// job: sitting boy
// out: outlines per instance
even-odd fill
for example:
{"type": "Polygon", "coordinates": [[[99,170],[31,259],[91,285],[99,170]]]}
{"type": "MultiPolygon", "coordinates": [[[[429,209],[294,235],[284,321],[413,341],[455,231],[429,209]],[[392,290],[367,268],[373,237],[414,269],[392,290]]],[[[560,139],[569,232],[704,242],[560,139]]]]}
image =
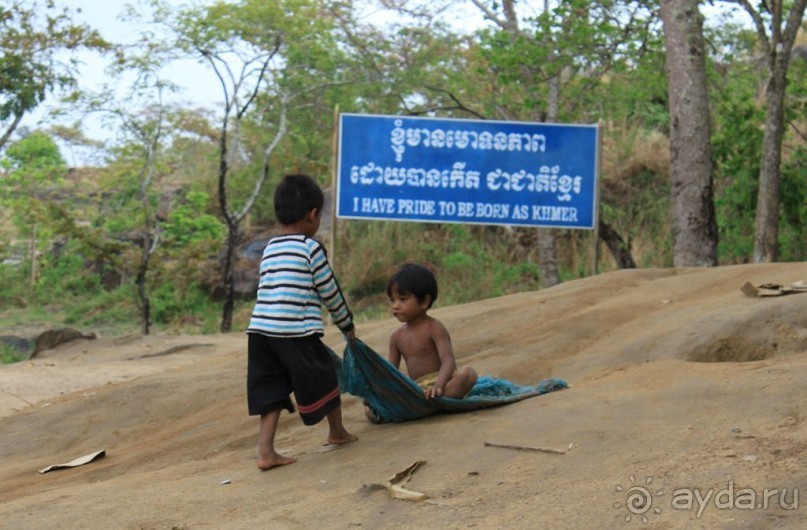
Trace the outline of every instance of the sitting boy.
{"type": "Polygon", "coordinates": [[[477,373],[470,366],[458,369],[448,331],[441,322],[426,313],[436,299],[438,291],[435,278],[431,271],[420,265],[408,263],[400,267],[388,281],[386,291],[391,303],[391,312],[403,325],[391,334],[389,345],[389,361],[398,368],[402,357],[405,361],[409,377],[417,382],[423,389],[425,398],[441,397],[464,398],[477,381],[477,373]]]}

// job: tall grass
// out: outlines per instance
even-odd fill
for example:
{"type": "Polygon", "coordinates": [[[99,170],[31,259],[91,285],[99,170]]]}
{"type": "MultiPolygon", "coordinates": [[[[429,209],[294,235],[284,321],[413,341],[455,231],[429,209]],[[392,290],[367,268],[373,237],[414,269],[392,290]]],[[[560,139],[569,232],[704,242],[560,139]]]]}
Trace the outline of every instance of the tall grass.
{"type": "Polygon", "coordinates": [[[388,304],[385,291],[388,278],[403,262],[416,262],[431,268],[435,273],[439,286],[438,305],[454,305],[526,290],[540,289],[540,279],[537,264],[525,262],[512,262],[510,255],[510,242],[504,229],[474,225],[352,221],[339,227],[333,260],[335,269],[355,311],[361,316],[370,317],[385,315],[388,304]]]}

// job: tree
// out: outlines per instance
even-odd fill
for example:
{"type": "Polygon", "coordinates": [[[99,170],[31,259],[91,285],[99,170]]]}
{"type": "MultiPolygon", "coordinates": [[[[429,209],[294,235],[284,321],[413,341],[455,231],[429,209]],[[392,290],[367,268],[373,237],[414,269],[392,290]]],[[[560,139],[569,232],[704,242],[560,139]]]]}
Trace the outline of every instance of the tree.
{"type": "Polygon", "coordinates": [[[58,10],[51,2],[45,2],[44,8],[39,2],[12,1],[9,6],[0,6],[0,150],[4,147],[24,116],[43,102],[50,91],[75,85],[76,81],[76,59],[64,61],[64,51],[72,52],[82,48],[108,51],[109,45],[100,36],[97,31],[85,25],[73,24],[69,9],[58,10]]]}
{"type": "Polygon", "coordinates": [[[751,17],[764,55],[768,76],[765,88],[766,113],[762,153],[762,163],[759,174],[759,187],[755,220],[754,263],[778,261],[778,240],[781,194],[781,178],[782,144],[785,126],[785,97],[791,53],[796,36],[804,18],[807,0],[758,2],[756,9],[749,0],[723,0],[727,3],[740,5],[751,17]],[[785,6],[789,4],[789,13],[785,6]]]}
{"type": "Polygon", "coordinates": [[[0,175],[0,204],[9,207],[18,230],[22,234],[28,236],[31,268],[30,281],[32,290],[36,287],[37,273],[37,254],[38,244],[43,235],[40,226],[46,215],[46,204],[53,199],[60,188],[67,173],[67,167],[56,144],[50,136],[40,131],[36,131],[11,144],[6,151],[5,156],[0,162],[3,171],[0,175]]]}
{"type": "Polygon", "coordinates": [[[163,148],[170,135],[167,125],[169,111],[164,99],[165,94],[175,88],[172,84],[161,79],[158,74],[161,66],[150,52],[150,46],[147,42],[140,49],[132,46],[132,52],[120,55],[117,61],[107,69],[115,81],[103,87],[98,93],[76,92],[67,97],[67,103],[85,114],[99,115],[106,126],[115,132],[117,144],[112,151],[116,158],[112,163],[120,173],[118,205],[117,212],[110,212],[112,222],[128,232],[126,239],[137,243],[139,256],[135,259],[127,259],[124,263],[138,263],[134,269],[137,304],[141,314],[141,332],[149,336],[153,324],[148,282],[151,261],[160,244],[162,225],[157,213],[160,197],[159,180],[163,173],[160,169],[163,148]]]}
{"type": "Polygon", "coordinates": [[[121,109],[117,114],[122,124],[122,129],[129,132],[134,142],[135,153],[140,159],[140,166],[137,170],[135,181],[138,185],[136,199],[141,208],[140,236],[142,247],[136,275],[137,300],[141,311],[141,327],[143,335],[149,335],[152,323],[151,306],[147,281],[151,259],[160,243],[161,227],[157,217],[154,193],[152,189],[152,184],[157,175],[157,164],[165,134],[165,108],[158,102],[151,107],[142,110],[136,114],[130,114],[121,109]]]}
{"type": "Polygon", "coordinates": [[[661,0],[661,15],[664,24],[670,115],[671,176],[671,210],[674,264],[679,267],[717,265],[717,226],[714,208],[710,120],[703,32],[703,18],[698,9],[698,0],[661,0]]]}
{"type": "MultiPolygon", "coordinates": [[[[642,2],[629,2],[564,0],[556,2],[544,1],[541,15],[520,21],[517,11],[517,2],[509,0],[491,3],[480,0],[471,0],[501,31],[483,39],[493,71],[497,73],[507,89],[523,90],[521,110],[514,109],[508,119],[524,119],[549,122],[564,121],[595,121],[591,107],[587,105],[602,79],[627,59],[644,40],[649,13],[645,12],[642,2]],[[501,16],[495,10],[501,6],[501,16]]],[[[535,240],[539,250],[543,286],[550,286],[559,282],[556,242],[558,231],[543,229],[538,231],[535,240]]],[[[610,236],[620,237],[612,229],[606,233],[610,236]]],[[[632,263],[619,257],[618,263],[632,263]]]]}
{"type": "MultiPolygon", "coordinates": [[[[550,287],[560,283],[556,245],[556,231],[549,229],[538,229],[535,234],[535,238],[538,249],[541,271],[541,283],[543,287],[550,287]]],[[[502,0],[504,19],[492,18],[504,31],[508,32],[513,40],[525,37],[531,41],[537,40],[534,35],[522,32],[519,27],[519,21],[516,13],[514,0],[502,0]]],[[[548,78],[548,88],[546,98],[546,109],[544,121],[551,123],[558,122],[558,104],[560,80],[559,78],[560,72],[556,71],[548,78]]],[[[529,75],[531,68],[527,65],[522,69],[530,83],[535,83],[534,75],[529,75]]],[[[473,0],[475,4],[486,12],[490,18],[492,14],[483,3],[478,0],[473,0]]],[[[550,9],[548,0],[544,0],[543,13],[549,15],[550,9]]],[[[533,231],[528,228],[515,228],[516,232],[520,232],[533,231]]],[[[549,58],[549,62],[558,62],[553,53],[549,58]]]]}
{"type": "MultiPolygon", "coordinates": [[[[591,122],[603,119],[604,109],[611,109],[620,99],[638,105],[634,98],[608,88],[617,73],[642,60],[641,51],[651,39],[653,14],[640,2],[599,1],[595,3],[576,0],[544,2],[541,15],[530,16],[531,5],[512,1],[500,2],[477,0],[472,2],[492,26],[451,28],[452,10],[461,4],[438,0],[427,2],[382,0],[381,4],[396,9],[395,22],[386,27],[349,34],[351,46],[362,57],[367,79],[378,80],[385,90],[375,90],[366,83],[362,85],[361,111],[385,95],[388,99],[381,113],[388,113],[499,120],[591,122]]],[[[515,242],[515,254],[528,256],[538,247],[542,286],[551,286],[559,280],[559,240],[574,241],[576,237],[556,230],[515,229],[507,231],[507,239],[515,242]]],[[[655,82],[658,68],[647,68],[655,82]]],[[[630,262],[619,257],[619,264],[630,262]]]]}
{"type": "Polygon", "coordinates": [[[287,112],[294,99],[300,95],[295,89],[310,90],[321,65],[318,61],[321,56],[339,52],[338,48],[329,40],[331,20],[329,6],[308,0],[288,0],[269,3],[257,0],[244,0],[235,4],[218,2],[206,7],[186,9],[171,20],[165,8],[157,14],[172,27],[178,39],[177,48],[194,56],[209,66],[219,80],[223,99],[218,136],[218,198],[221,215],[227,228],[227,234],[221,275],[224,297],[221,326],[221,332],[230,332],[235,299],[234,276],[235,254],[243,236],[241,226],[269,180],[270,158],[287,132],[287,112]],[[294,85],[295,70],[300,71],[309,84],[305,86],[294,85]],[[256,158],[260,160],[258,171],[252,163],[256,158]]]}

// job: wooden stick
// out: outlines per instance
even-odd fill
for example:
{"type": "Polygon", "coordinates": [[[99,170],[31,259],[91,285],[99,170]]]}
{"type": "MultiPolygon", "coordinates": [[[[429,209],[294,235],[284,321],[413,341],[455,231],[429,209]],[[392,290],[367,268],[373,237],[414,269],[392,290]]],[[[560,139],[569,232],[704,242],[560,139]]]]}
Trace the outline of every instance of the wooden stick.
{"type": "Polygon", "coordinates": [[[514,445],[508,444],[502,444],[484,441],[486,442],[483,442],[485,446],[504,448],[519,450],[525,450],[530,451],[543,452],[555,454],[565,454],[565,451],[551,448],[534,447],[514,445]]]}

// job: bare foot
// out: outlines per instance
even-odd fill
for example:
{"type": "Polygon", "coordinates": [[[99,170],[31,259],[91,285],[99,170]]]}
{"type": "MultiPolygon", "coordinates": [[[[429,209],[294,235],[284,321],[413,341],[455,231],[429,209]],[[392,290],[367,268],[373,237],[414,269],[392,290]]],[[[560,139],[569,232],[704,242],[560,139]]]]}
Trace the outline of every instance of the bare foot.
{"type": "Polygon", "coordinates": [[[337,435],[333,434],[329,434],[327,441],[329,444],[340,445],[351,443],[359,439],[357,436],[352,434],[345,430],[341,433],[337,435]]]}
{"type": "Polygon", "coordinates": [[[288,457],[275,453],[267,458],[258,457],[256,464],[260,470],[265,471],[271,469],[271,468],[289,464],[296,462],[296,459],[292,457],[288,457]]]}

